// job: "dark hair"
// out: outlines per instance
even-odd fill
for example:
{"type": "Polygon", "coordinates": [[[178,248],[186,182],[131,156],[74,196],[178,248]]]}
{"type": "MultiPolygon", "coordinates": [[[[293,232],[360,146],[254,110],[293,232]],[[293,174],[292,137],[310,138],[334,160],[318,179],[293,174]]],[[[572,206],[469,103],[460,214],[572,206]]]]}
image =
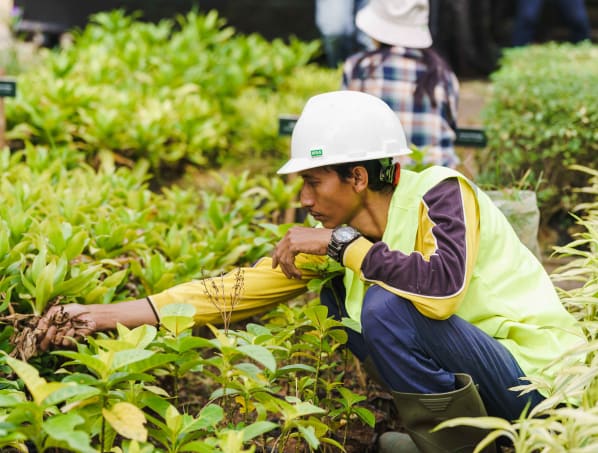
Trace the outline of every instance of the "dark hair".
{"type": "Polygon", "coordinates": [[[447,64],[441,56],[432,48],[428,48],[424,49],[420,49],[423,55],[423,62],[427,69],[422,75],[418,74],[418,77],[414,97],[420,101],[424,93],[428,95],[433,107],[437,107],[437,102],[435,97],[434,90],[435,86],[439,84],[445,85],[445,91],[449,91],[446,87],[447,81],[447,73],[451,71],[447,64]]]}
{"type": "Polygon", "coordinates": [[[336,172],[342,180],[346,180],[350,178],[352,169],[358,166],[362,166],[366,169],[368,176],[368,186],[372,191],[390,193],[394,191],[394,185],[392,181],[393,178],[388,176],[388,170],[393,165],[390,159],[379,159],[377,160],[371,160],[338,164],[328,166],[329,170],[336,172]]]}

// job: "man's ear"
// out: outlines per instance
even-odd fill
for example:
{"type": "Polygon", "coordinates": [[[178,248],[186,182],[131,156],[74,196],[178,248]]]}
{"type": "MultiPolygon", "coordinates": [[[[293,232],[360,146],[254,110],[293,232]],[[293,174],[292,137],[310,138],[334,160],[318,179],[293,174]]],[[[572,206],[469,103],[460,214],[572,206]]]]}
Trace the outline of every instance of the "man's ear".
{"type": "Polygon", "coordinates": [[[353,183],[354,187],[357,192],[360,192],[367,189],[369,180],[368,179],[368,172],[364,166],[356,166],[352,168],[353,183]]]}

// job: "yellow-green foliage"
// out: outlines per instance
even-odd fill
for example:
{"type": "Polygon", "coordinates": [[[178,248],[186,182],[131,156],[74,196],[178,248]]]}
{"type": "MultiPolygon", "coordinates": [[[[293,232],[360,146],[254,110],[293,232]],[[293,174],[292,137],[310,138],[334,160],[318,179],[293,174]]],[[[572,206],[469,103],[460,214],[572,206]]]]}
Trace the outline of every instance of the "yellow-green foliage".
{"type": "Polygon", "coordinates": [[[147,165],[141,161],[133,170],[123,167],[117,168],[110,153],[101,153],[98,171],[82,163],[82,155],[69,148],[56,148],[51,151],[43,147],[28,145],[25,150],[12,153],[6,148],[0,152],[0,301],[0,311],[5,311],[10,301],[16,311],[41,313],[47,304],[56,300],[103,303],[160,291],[174,284],[201,276],[203,272],[217,273],[237,265],[249,264],[270,251],[277,236],[264,228],[290,206],[297,192],[297,186],[277,184],[263,177],[257,178],[245,174],[220,179],[220,191],[207,192],[173,187],[156,194],[147,188],[147,165]]]}
{"type": "Polygon", "coordinates": [[[579,194],[573,188],[585,186],[584,178],[569,169],[570,164],[579,164],[595,169],[598,153],[598,85],[595,78],[598,73],[598,46],[588,43],[576,45],[551,43],[544,45],[505,50],[500,69],[491,75],[492,91],[490,100],[483,112],[484,122],[488,137],[488,153],[481,163],[480,182],[502,187],[511,185],[531,169],[529,182],[532,187],[542,178],[538,195],[544,221],[548,220],[550,215],[560,210],[570,211],[580,201],[579,194]]]}
{"type": "Polygon", "coordinates": [[[214,11],[204,14],[192,12],[176,21],[164,20],[156,24],[140,22],[118,10],[93,16],[90,25],[75,35],[73,45],[56,51],[49,51],[32,71],[19,75],[19,96],[6,102],[9,138],[53,145],[68,145],[92,156],[103,150],[113,151],[129,159],[147,158],[156,173],[161,167],[174,165],[182,159],[200,165],[210,166],[229,156],[232,150],[278,150],[273,128],[277,115],[270,100],[296,69],[308,63],[318,50],[318,42],[305,43],[292,38],[287,44],[280,40],[268,41],[256,34],[246,35],[238,34],[214,11]],[[239,133],[239,128],[248,128],[249,132],[239,133]],[[251,95],[256,89],[260,95],[251,95]]]}
{"type": "MultiPolygon", "coordinates": [[[[557,359],[547,367],[549,372],[543,378],[537,377],[516,389],[525,393],[532,390],[541,390],[548,397],[528,413],[523,413],[519,420],[512,421],[491,417],[455,419],[441,424],[445,427],[460,425],[476,426],[490,430],[488,442],[499,436],[506,436],[513,442],[515,453],[587,451],[592,452],[598,449],[598,347],[598,170],[574,165],[570,170],[575,173],[582,172],[590,177],[589,186],[581,189],[592,201],[578,207],[584,214],[576,220],[583,229],[572,242],[562,247],[554,247],[560,257],[570,259],[569,263],[555,271],[552,277],[555,282],[572,281],[578,284],[575,288],[567,291],[560,289],[562,301],[568,310],[576,316],[584,330],[585,338],[580,338],[580,344],[557,359]]],[[[480,452],[483,445],[479,444],[474,453],[480,452]]]]}

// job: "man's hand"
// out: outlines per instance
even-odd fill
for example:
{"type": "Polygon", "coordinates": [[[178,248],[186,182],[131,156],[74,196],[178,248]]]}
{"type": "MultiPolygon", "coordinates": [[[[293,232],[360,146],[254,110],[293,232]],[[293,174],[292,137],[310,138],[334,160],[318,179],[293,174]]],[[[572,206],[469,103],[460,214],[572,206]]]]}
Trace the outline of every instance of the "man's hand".
{"type": "Polygon", "coordinates": [[[272,266],[274,268],[280,265],[282,272],[289,278],[301,279],[301,272],[296,267],[294,263],[296,255],[300,253],[304,253],[316,255],[326,255],[327,251],[327,247],[332,234],[332,230],[324,228],[296,227],[291,227],[280,242],[276,246],[272,256],[272,266]]]}
{"type": "Polygon", "coordinates": [[[63,305],[56,305],[50,308],[38,323],[35,332],[38,342],[39,347],[43,352],[51,346],[58,346],[67,347],[73,344],[73,339],[80,339],[92,333],[96,330],[96,322],[85,305],[75,304],[67,304],[63,305]]]}

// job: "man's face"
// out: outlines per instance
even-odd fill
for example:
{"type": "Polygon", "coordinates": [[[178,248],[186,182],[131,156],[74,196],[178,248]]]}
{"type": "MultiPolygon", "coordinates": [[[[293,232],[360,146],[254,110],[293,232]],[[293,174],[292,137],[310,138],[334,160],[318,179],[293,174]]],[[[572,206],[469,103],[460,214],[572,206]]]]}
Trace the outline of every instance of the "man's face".
{"type": "Polygon", "coordinates": [[[335,171],[324,168],[316,168],[303,171],[299,174],[303,179],[303,186],[300,193],[300,201],[303,207],[307,209],[314,219],[322,223],[325,228],[332,228],[350,222],[360,208],[360,197],[354,192],[351,180],[343,181],[335,171]]]}

